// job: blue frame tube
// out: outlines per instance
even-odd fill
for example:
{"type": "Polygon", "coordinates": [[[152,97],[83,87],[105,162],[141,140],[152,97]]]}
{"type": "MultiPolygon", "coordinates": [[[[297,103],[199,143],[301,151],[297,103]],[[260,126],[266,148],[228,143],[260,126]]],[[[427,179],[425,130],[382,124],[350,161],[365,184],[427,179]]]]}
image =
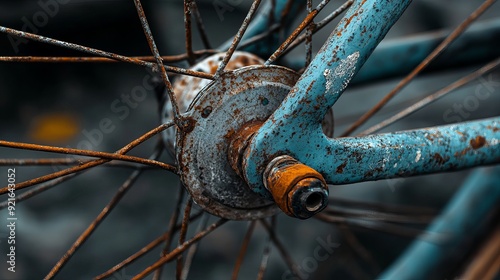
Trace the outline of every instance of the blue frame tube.
{"type": "Polygon", "coordinates": [[[460,261],[471,247],[471,241],[481,237],[487,225],[497,210],[500,202],[500,166],[479,169],[472,173],[449,203],[441,214],[426,230],[431,233],[438,233],[444,235],[445,239],[438,242],[430,242],[423,238],[417,239],[396,262],[391,265],[378,279],[395,279],[399,280],[420,279],[444,279],[450,271],[442,271],[443,268],[451,269],[446,264],[450,261],[460,261]]]}

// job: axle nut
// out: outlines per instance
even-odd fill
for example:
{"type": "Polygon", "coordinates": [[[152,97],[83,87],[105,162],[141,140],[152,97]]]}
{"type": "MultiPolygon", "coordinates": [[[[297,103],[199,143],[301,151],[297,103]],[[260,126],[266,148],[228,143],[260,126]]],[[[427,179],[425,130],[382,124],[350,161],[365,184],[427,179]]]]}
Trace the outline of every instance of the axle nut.
{"type": "Polygon", "coordinates": [[[328,203],[328,187],[322,175],[314,169],[299,162],[290,156],[285,155],[276,157],[268,164],[264,173],[264,185],[271,193],[276,203],[281,210],[290,216],[303,219],[309,218],[324,209],[328,203]]]}

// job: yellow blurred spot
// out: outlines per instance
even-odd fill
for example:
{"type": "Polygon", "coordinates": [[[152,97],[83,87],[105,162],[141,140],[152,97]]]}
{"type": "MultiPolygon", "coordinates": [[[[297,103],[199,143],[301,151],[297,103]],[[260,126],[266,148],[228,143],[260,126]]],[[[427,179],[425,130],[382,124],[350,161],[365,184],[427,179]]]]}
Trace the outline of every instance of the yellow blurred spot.
{"type": "Polygon", "coordinates": [[[79,131],[80,126],[77,117],[68,113],[51,113],[39,116],[33,120],[29,134],[30,138],[35,141],[50,144],[62,144],[70,140],[76,136],[79,131]]]}

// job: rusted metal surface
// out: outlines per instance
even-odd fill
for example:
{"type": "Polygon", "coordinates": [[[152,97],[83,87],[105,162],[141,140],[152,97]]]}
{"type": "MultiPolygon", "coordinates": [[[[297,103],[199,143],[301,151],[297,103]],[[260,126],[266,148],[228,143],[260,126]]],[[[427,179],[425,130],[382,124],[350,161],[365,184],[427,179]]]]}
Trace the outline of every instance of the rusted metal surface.
{"type": "Polygon", "coordinates": [[[189,107],[185,116],[195,120],[196,124],[192,132],[177,135],[177,153],[181,179],[197,204],[212,214],[229,219],[256,219],[272,215],[279,211],[273,201],[257,194],[248,188],[244,180],[240,178],[232,168],[228,159],[229,147],[235,133],[251,122],[264,122],[282,101],[298,78],[298,74],[286,68],[275,66],[267,67],[254,65],[223,73],[220,79],[202,90],[189,107]]]}
{"type": "MultiPolygon", "coordinates": [[[[185,76],[176,80],[173,85],[174,90],[174,94],[178,103],[180,113],[185,113],[195,98],[211,81],[206,79],[202,79],[198,77],[189,76],[185,76]]],[[[262,65],[264,61],[258,57],[248,53],[242,52],[235,52],[229,62],[227,63],[226,70],[229,71],[252,65],[262,65]]],[[[214,75],[225,55],[224,53],[218,53],[206,58],[193,66],[188,70],[193,72],[202,73],[212,76],[214,75]]],[[[161,133],[166,146],[171,155],[175,155],[175,151],[176,128],[170,128],[161,133]]],[[[173,121],[174,117],[171,103],[166,101],[162,113],[162,121],[165,122],[173,121]]],[[[202,109],[202,118],[207,118],[213,110],[212,106],[208,106],[202,109]]]]}
{"type": "Polygon", "coordinates": [[[264,172],[263,177],[264,184],[267,190],[270,191],[275,202],[282,211],[288,215],[297,218],[306,219],[312,216],[326,207],[328,203],[328,188],[322,175],[313,169],[301,163],[289,156],[278,156],[269,163],[264,172]]]}

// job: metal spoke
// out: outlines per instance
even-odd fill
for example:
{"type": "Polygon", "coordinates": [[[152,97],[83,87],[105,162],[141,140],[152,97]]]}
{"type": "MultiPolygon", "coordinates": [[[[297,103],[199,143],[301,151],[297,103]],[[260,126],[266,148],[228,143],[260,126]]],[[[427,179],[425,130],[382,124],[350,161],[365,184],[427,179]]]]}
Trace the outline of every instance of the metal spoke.
{"type": "Polygon", "coordinates": [[[297,269],[297,265],[294,262],[291,256],[288,252],[286,248],[281,242],[278,238],[275,233],[275,230],[266,220],[262,219],[260,221],[268,232],[269,236],[271,239],[273,243],[277,248],[280,253],[280,254],[294,276],[299,277],[299,273],[297,269]]]}
{"type": "MultiPolygon", "coordinates": [[[[88,169],[108,162],[110,161],[107,159],[97,159],[84,164],[66,169],[43,176],[30,180],[16,184],[15,189],[16,190],[22,189],[33,185],[38,184],[64,176],[88,169]]],[[[157,134],[173,125],[174,123],[170,122],[161,125],[138,138],[116,152],[116,154],[124,154],[128,152],[135,147],[140,144],[157,134]]],[[[9,188],[5,187],[0,190],[0,194],[7,193],[9,188]]]]}
{"type": "Polygon", "coordinates": [[[275,24],[270,27],[264,32],[247,39],[239,44],[237,49],[242,49],[248,46],[267,38],[269,35],[276,31],[280,29],[282,27],[278,24],[275,24]]]}
{"type": "Polygon", "coordinates": [[[280,57],[287,48],[314,19],[316,16],[324,7],[330,0],[323,0],[315,9],[310,12],[300,24],[292,33],[281,45],[268,59],[265,63],[265,65],[269,65],[273,63],[278,57],[280,57]]]}
{"type": "MultiPolygon", "coordinates": [[[[41,184],[35,188],[34,188],[22,193],[23,194],[16,195],[15,202],[17,203],[28,199],[34,196],[52,188],[80,174],[81,173],[72,173],[74,174],[67,175],[41,184]]],[[[6,208],[8,205],[8,200],[3,201],[5,202],[0,203],[0,210],[6,208]]]]}
{"type": "MultiPolygon", "coordinates": [[[[173,229],[177,223],[181,209],[183,198],[184,200],[185,190],[184,188],[181,184],[179,187],[179,191],[177,197],[176,206],[170,218],[168,227],[169,229],[170,234],[171,233],[165,241],[165,244],[160,255],[160,257],[164,257],[168,252],[169,251],[173,236],[173,229]]],[[[160,266],[153,277],[154,280],[156,280],[160,279],[161,274],[162,270],[162,266],[161,268],[160,266]]]]}
{"type": "Polygon", "coordinates": [[[263,280],[264,278],[265,272],[267,268],[269,258],[271,249],[271,239],[272,238],[268,237],[264,248],[258,274],[257,276],[257,280],[263,280]]]}
{"type": "Polygon", "coordinates": [[[233,40],[233,41],[231,45],[227,51],[221,63],[218,67],[215,74],[216,77],[220,76],[224,70],[232,56],[242,38],[242,37],[246,30],[256,11],[261,1],[262,0],[254,0],[251,7],[244,20],[233,40]]]}
{"type": "MultiPolygon", "coordinates": [[[[312,55],[312,40],[313,30],[315,29],[314,25],[315,27],[314,21],[311,21],[307,27],[305,35],[306,37],[305,52],[306,50],[306,58],[305,67],[308,67],[311,61],[312,55]]],[[[307,10],[308,14],[312,12],[312,0],[307,0],[307,10]]]]}
{"type": "Polygon", "coordinates": [[[255,221],[251,221],[248,229],[243,240],[242,245],[239,252],[232,275],[232,280],[237,280],[239,271],[242,264],[247,251],[248,246],[252,236],[255,226],[256,222],[255,221]]]}
{"type": "Polygon", "coordinates": [[[371,109],[363,115],[340,136],[344,137],[348,136],[359,127],[367,121],[376,113],[407,85],[422,71],[438,56],[460,35],[465,31],[467,27],[471,24],[494,3],[497,1],[495,0],[487,0],[465,20],[449,35],[411,72],[402,80],[398,84],[395,88],[388,93],[384,98],[371,109]]]}
{"type": "Polygon", "coordinates": [[[137,280],[142,279],[154,271],[159,267],[168,262],[172,260],[182,253],[191,246],[196,243],[201,239],[216,229],[228,221],[224,219],[220,219],[211,225],[203,231],[197,234],[192,238],[181,245],[168,254],[161,258],[156,262],[134,277],[133,280],[137,280]]]}
{"type": "Polygon", "coordinates": [[[446,234],[434,232],[430,232],[413,228],[396,225],[389,223],[377,221],[373,221],[367,220],[360,218],[348,218],[340,217],[333,215],[325,213],[320,213],[315,216],[318,220],[333,224],[343,225],[382,232],[390,234],[397,235],[405,237],[414,238],[423,235],[419,238],[423,238],[429,242],[441,242],[446,239],[446,234]]]}
{"type": "MultiPolygon", "coordinates": [[[[314,34],[318,31],[320,30],[345,11],[353,4],[354,0],[350,0],[348,1],[347,1],[334,11],[322,20],[314,25],[313,28],[312,33],[314,34]]],[[[306,40],[306,38],[307,34],[302,34],[289,45],[282,55],[284,55],[288,53],[288,52],[292,50],[306,40]]]]}
{"type": "MultiPolygon", "coordinates": [[[[193,201],[191,197],[189,197],[187,204],[185,208],[182,224],[181,231],[179,235],[179,240],[178,244],[179,246],[185,242],[187,232],[189,223],[189,217],[191,210],[193,201]]],[[[181,253],[177,258],[176,273],[176,279],[180,280],[183,272],[183,257],[181,253]]]]}
{"type": "MultiPolygon", "coordinates": [[[[37,159],[32,158],[28,159],[0,159],[0,166],[47,166],[70,165],[79,165],[83,164],[93,160],[88,159],[74,158],[43,158],[37,159]]],[[[141,165],[139,164],[128,162],[108,162],[102,166],[108,167],[112,167],[135,168],[141,165]]],[[[153,168],[155,167],[149,166],[143,166],[143,168],[153,168]]]]}
{"type": "Polygon", "coordinates": [[[203,23],[202,18],[195,0],[191,0],[191,9],[195,19],[199,33],[205,48],[207,49],[211,49],[211,45],[208,38],[205,27],[203,23]]]}
{"type": "MultiPolygon", "coordinates": [[[[45,63],[98,63],[119,62],[119,61],[106,58],[92,57],[42,57],[22,56],[20,57],[0,57],[0,62],[21,62],[38,63],[36,62],[45,63]]],[[[164,65],[163,68],[168,72],[212,80],[214,79],[214,75],[209,73],[197,71],[192,70],[179,67],[164,65]]],[[[150,60],[150,57],[143,57],[149,60],[150,60]]],[[[211,51],[207,53],[216,53],[211,51]]]]}
{"type": "Polygon", "coordinates": [[[166,89],[168,95],[172,106],[173,112],[174,120],[177,126],[181,129],[184,127],[180,124],[180,115],[178,105],[174,94],[172,85],[170,82],[155,42],[147,20],[140,0],[133,0],[140,19],[142,27],[151,50],[156,60],[157,64],[160,68],[161,77],[165,85],[166,89]]]}
{"type": "Polygon", "coordinates": [[[373,274],[378,275],[381,271],[380,266],[377,262],[374,257],[370,252],[359,240],[349,227],[345,226],[346,225],[342,225],[338,228],[342,231],[342,235],[354,252],[359,258],[364,259],[366,263],[368,263],[371,268],[373,274]]]}
{"type": "MultiPolygon", "coordinates": [[[[17,142],[13,142],[0,140],[0,146],[18,149],[39,151],[55,153],[69,154],[87,156],[95,157],[103,159],[114,160],[120,160],[148,165],[158,167],[171,171],[175,171],[176,169],[174,166],[157,161],[153,160],[146,159],[139,157],[124,155],[120,154],[78,149],[57,147],[53,146],[49,146],[17,142]]],[[[1,190],[0,194],[2,194],[1,190]]]]}
{"type": "Polygon", "coordinates": [[[478,70],[466,76],[431,94],[391,117],[373,126],[358,134],[360,136],[372,134],[394,123],[436,101],[455,90],[470,83],[471,82],[493,70],[500,65],[500,58],[497,59],[489,63],[478,70]]]}
{"type": "Polygon", "coordinates": [[[394,223],[421,224],[427,224],[431,222],[435,217],[435,215],[415,214],[416,215],[386,213],[386,212],[367,210],[356,208],[349,209],[348,207],[344,207],[335,205],[333,206],[329,206],[327,209],[323,210],[323,213],[335,216],[347,218],[361,218],[366,220],[377,221],[390,222],[394,223]]]}
{"type": "MultiPolygon", "coordinates": [[[[55,276],[69,260],[74,254],[85,242],[91,235],[99,225],[107,216],[114,208],[125,194],[136,181],[143,171],[138,167],[128,178],[122,185],[118,190],[111,200],[103,209],[90,225],[86,229],[77,239],[64,255],[51,270],[45,279],[51,279],[55,277],[55,276]]],[[[160,141],[156,148],[154,154],[149,158],[153,159],[157,159],[161,155],[163,148],[161,140],[160,141]]]]}
{"type": "Polygon", "coordinates": [[[134,64],[150,68],[154,70],[157,68],[155,64],[137,59],[132,58],[96,49],[75,44],[46,37],[31,33],[20,31],[6,27],[0,26],[0,32],[15,36],[32,40],[40,42],[54,45],[74,50],[91,54],[111,59],[134,64]]]}
{"type": "Polygon", "coordinates": [[[363,209],[381,212],[392,213],[404,215],[421,215],[434,216],[440,213],[435,209],[426,207],[405,205],[398,205],[386,203],[356,201],[337,198],[334,198],[330,200],[332,205],[336,205],[341,207],[346,206],[357,209],[363,210],[363,209]]]}
{"type": "MultiPolygon", "coordinates": [[[[149,252],[156,247],[170,238],[176,232],[181,228],[181,224],[177,224],[173,229],[173,231],[168,231],[163,234],[135,253],[109,270],[95,278],[97,280],[103,279],[108,277],[120,270],[144,255],[149,252]]],[[[199,211],[190,218],[191,222],[194,221],[200,217],[205,213],[203,211],[199,211]]]]}
{"type": "MultiPolygon", "coordinates": [[[[12,62],[35,63],[112,63],[123,62],[118,60],[105,57],[69,57],[25,56],[0,56],[0,62],[12,62]]],[[[188,55],[186,53],[184,54],[166,56],[162,56],[161,59],[165,62],[171,63],[176,62],[180,62],[188,59],[188,55]]],[[[220,52],[212,49],[204,49],[206,50],[193,51],[196,59],[204,56],[214,54],[220,52]]],[[[131,56],[130,58],[148,62],[155,62],[156,58],[152,56],[131,56]]]]}
{"type": "Polygon", "coordinates": [[[184,0],[184,20],[185,38],[186,52],[188,56],[188,60],[190,65],[194,64],[195,60],[194,55],[192,43],[192,35],[191,14],[191,4],[192,0],[184,0]]]}
{"type": "MultiPolygon", "coordinates": [[[[198,246],[199,243],[194,243],[190,248],[187,253],[185,263],[181,277],[182,280],[186,280],[190,270],[191,265],[197,250],[198,246]]],[[[206,226],[208,222],[209,214],[204,214],[196,230],[197,233],[201,232],[206,226]]]]}

